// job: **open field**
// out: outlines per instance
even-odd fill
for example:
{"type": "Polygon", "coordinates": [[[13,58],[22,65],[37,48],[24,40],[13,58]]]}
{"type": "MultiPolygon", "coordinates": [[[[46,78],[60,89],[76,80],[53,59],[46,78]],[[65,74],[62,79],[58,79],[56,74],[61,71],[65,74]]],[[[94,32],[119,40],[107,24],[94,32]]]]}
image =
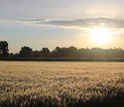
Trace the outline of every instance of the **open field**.
{"type": "Polygon", "coordinates": [[[87,107],[123,107],[124,103],[124,63],[118,62],[21,62],[1,61],[0,64],[0,107],[29,107],[27,106],[34,107],[87,107]]]}

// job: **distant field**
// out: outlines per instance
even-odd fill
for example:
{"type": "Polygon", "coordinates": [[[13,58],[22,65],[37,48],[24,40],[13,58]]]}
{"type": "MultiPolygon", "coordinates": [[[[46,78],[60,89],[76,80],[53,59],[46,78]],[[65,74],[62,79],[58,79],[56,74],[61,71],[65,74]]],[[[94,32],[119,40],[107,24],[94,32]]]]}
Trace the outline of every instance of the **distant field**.
{"type": "Polygon", "coordinates": [[[1,61],[0,64],[0,107],[111,107],[123,107],[124,105],[124,63],[118,62],[21,62],[1,61]]]}

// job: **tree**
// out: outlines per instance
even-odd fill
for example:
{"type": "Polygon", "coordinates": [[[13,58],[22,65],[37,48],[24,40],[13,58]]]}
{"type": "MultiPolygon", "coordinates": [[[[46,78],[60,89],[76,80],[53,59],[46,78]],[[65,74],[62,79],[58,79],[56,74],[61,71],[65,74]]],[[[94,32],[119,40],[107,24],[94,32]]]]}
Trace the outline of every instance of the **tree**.
{"type": "Polygon", "coordinates": [[[58,47],[56,47],[52,52],[52,54],[51,52],[52,57],[62,57],[64,55],[62,51],[62,48],[58,47]]]}
{"type": "Polygon", "coordinates": [[[67,49],[67,55],[71,57],[76,57],[77,55],[77,48],[73,46],[72,46],[68,48],[67,49]]]}
{"type": "Polygon", "coordinates": [[[0,55],[1,57],[5,57],[9,55],[9,52],[8,54],[9,51],[8,49],[8,45],[7,41],[0,41],[0,55]]]}
{"type": "Polygon", "coordinates": [[[42,53],[41,55],[41,51],[35,50],[34,52],[33,50],[31,56],[34,57],[41,57],[42,53]]]}
{"type": "Polygon", "coordinates": [[[32,49],[29,47],[25,46],[21,48],[19,56],[20,55],[22,57],[30,57],[32,52],[32,49]]]}
{"type": "Polygon", "coordinates": [[[76,48],[72,46],[68,48],[64,47],[60,48],[61,47],[56,47],[52,52],[52,54],[51,52],[52,57],[62,57],[60,58],[64,57],[62,58],[67,57],[75,57],[76,56],[77,48],[76,48]]]}
{"type": "Polygon", "coordinates": [[[42,48],[41,53],[42,56],[45,57],[49,57],[50,56],[50,52],[48,48],[42,48]]]}

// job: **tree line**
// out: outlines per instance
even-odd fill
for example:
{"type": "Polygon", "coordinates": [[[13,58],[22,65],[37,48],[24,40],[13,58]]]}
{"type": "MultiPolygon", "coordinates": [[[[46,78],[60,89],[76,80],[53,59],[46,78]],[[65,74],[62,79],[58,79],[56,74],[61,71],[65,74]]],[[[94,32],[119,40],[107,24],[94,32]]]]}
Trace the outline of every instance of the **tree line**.
{"type": "Polygon", "coordinates": [[[20,51],[18,52],[20,53],[9,53],[8,44],[8,42],[6,41],[0,41],[0,57],[7,57],[16,58],[20,57],[25,58],[124,58],[124,50],[120,48],[113,48],[115,49],[111,48],[110,49],[94,48],[90,48],[92,49],[87,48],[83,48],[77,49],[77,48],[73,46],[67,47],[57,47],[53,50],[51,51],[46,47],[45,47],[40,50],[34,50],[28,46],[21,47],[20,51]]]}

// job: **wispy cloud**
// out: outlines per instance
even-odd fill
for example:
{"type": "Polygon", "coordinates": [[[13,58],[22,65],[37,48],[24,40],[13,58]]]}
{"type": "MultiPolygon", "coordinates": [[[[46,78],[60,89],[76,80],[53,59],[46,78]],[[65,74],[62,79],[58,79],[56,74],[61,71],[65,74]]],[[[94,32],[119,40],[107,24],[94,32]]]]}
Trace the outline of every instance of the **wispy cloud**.
{"type": "Polygon", "coordinates": [[[111,19],[113,18],[87,18],[83,19],[67,19],[69,20],[65,19],[17,19],[13,21],[27,23],[29,24],[40,25],[38,26],[43,25],[50,25],[62,27],[66,27],[70,28],[71,27],[86,28],[101,27],[116,28],[124,28],[124,19],[119,19],[115,18],[111,19]]]}

